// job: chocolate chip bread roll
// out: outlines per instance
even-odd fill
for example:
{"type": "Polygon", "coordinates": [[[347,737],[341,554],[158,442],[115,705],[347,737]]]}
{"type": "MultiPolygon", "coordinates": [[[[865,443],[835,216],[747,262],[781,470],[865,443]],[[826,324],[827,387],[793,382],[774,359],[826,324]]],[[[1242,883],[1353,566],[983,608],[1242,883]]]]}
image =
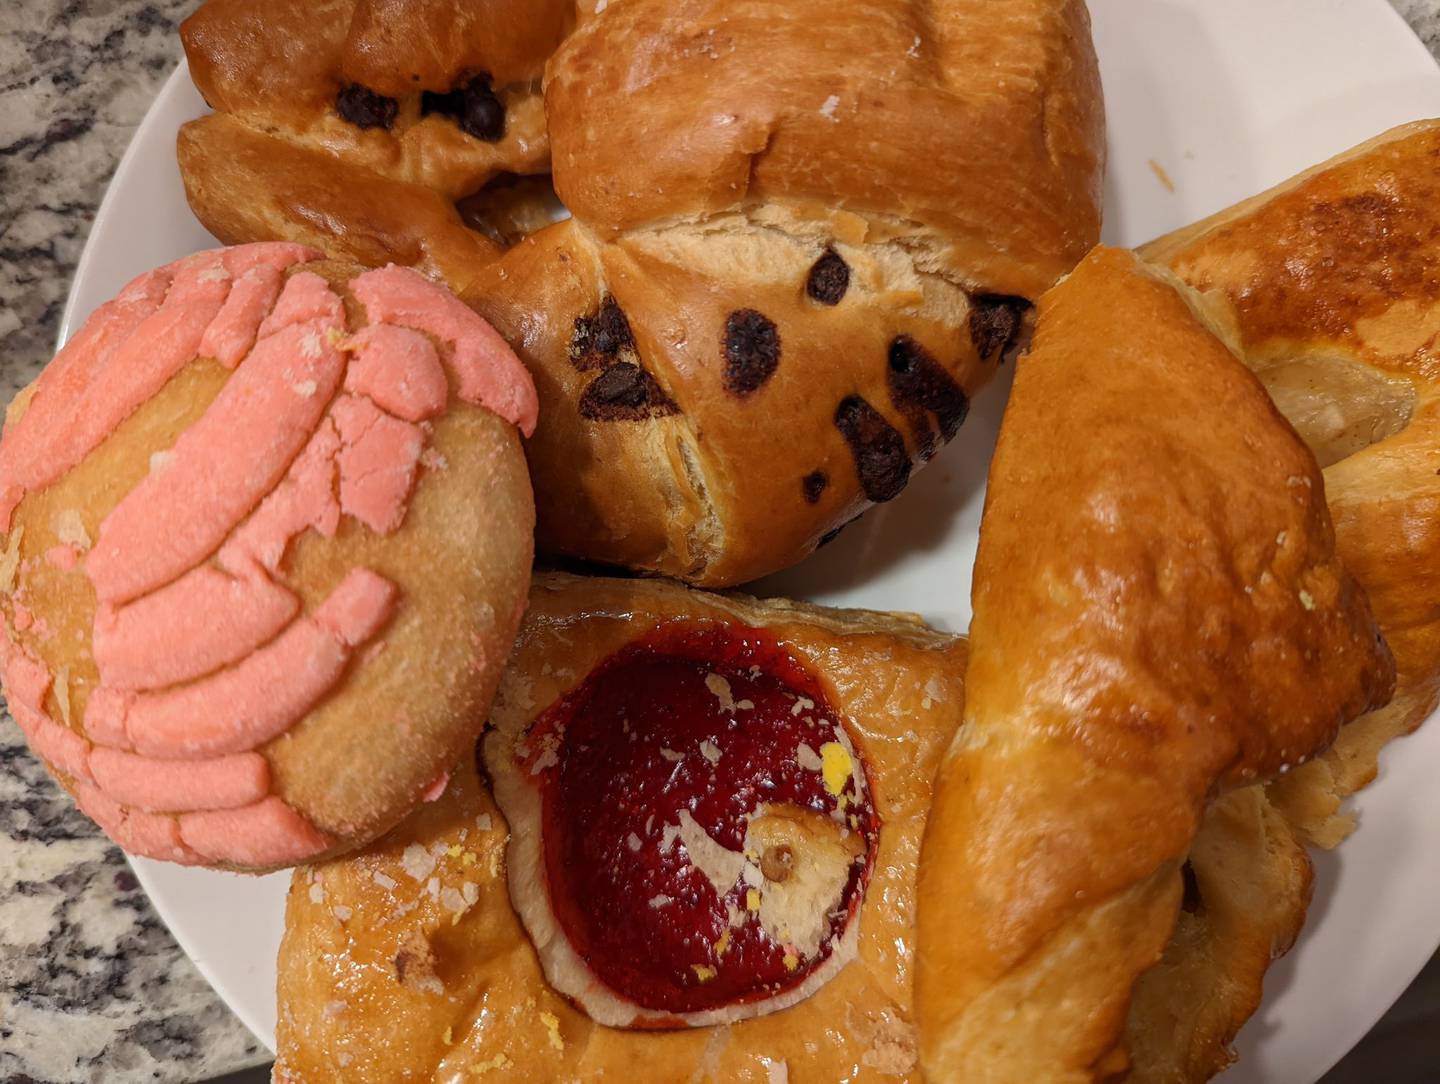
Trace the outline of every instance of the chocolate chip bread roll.
{"type": "Polygon", "coordinates": [[[570,0],[320,0],[208,0],[180,28],[192,78],[214,113],[183,126],[177,145],[189,203],[208,230],[227,243],[285,239],[315,245],[334,255],[375,267],[393,262],[416,267],[460,287],[479,264],[494,257],[515,232],[547,222],[544,175],[549,169],[549,147],[540,82],[546,60],[574,21],[570,0]]]}
{"type": "MultiPolygon", "coordinates": [[[[538,496],[538,545],[546,551],[724,586],[793,564],[872,503],[891,500],[964,422],[972,398],[1025,335],[1031,303],[1099,238],[1104,138],[1100,85],[1083,0],[802,2],[701,0],[586,3],[545,64],[545,114],[555,189],[574,219],[536,230],[538,197],[504,177],[461,199],[476,230],[454,214],[458,172],[433,170],[419,150],[448,119],[424,115],[426,95],[442,91],[426,67],[392,111],[361,95],[337,102],[360,46],[342,16],[324,45],[299,21],[269,28],[239,5],[212,0],[191,23],[186,44],[200,85],[223,115],[195,123],[181,137],[181,161],[194,209],[222,238],[301,238],[363,262],[398,261],[442,275],[511,340],[534,374],[544,409],[528,453],[538,496]],[[255,76],[288,48],[307,59],[291,76],[255,76]],[[292,84],[303,111],[259,94],[271,82],[292,84]]],[[[456,16],[442,38],[455,55],[487,56],[489,28],[456,16]]],[[[410,70],[409,42],[364,52],[372,70],[383,51],[397,77],[410,70]]],[[[399,14],[448,8],[393,0],[384,9],[399,14]]],[[[376,74],[361,84],[388,96],[397,92],[376,74]]],[[[379,4],[352,4],[356,21],[379,4]]]]}
{"type": "Polygon", "coordinates": [[[929,5],[883,0],[852,4],[630,0],[582,22],[547,67],[546,95],[556,190],[575,218],[530,236],[477,276],[463,294],[510,338],[535,373],[546,417],[530,445],[541,548],[717,585],[746,581],[795,562],[871,503],[889,501],[964,422],[970,400],[1023,335],[1030,303],[1097,240],[1103,133],[1099,87],[1084,4],[1065,0],[929,5]]]}

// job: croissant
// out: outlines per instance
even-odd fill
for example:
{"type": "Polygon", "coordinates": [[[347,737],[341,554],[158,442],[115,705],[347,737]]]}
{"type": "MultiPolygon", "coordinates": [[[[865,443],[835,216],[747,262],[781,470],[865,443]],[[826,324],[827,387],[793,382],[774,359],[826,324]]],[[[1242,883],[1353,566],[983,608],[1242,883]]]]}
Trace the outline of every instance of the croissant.
{"type": "Polygon", "coordinates": [[[1420,725],[1440,701],[1440,397],[1440,357],[1436,347],[1440,254],[1440,190],[1433,165],[1440,152],[1440,121],[1426,120],[1397,127],[1234,207],[1146,246],[1141,252],[1207,295],[1207,302],[1235,332],[1244,359],[1324,467],[1325,487],[1340,556],[1365,589],[1396,659],[1397,689],[1390,704],[1347,727],[1330,750],[1269,788],[1270,796],[1307,840],[1333,847],[1354,826],[1341,801],[1374,779],[1380,747],[1420,725]]]}
{"type": "Polygon", "coordinates": [[[929,1081],[1091,1081],[1124,1077],[1132,1066],[1124,1035],[1136,980],[1159,960],[1174,935],[1185,898],[1184,866],[1216,794],[1249,794],[1322,752],[1345,721],[1387,702],[1395,668],[1361,591],[1337,558],[1320,469],[1258,382],[1214,334],[1202,303],[1128,253],[1100,247],[1040,301],[1033,350],[1022,359],[992,465],[975,572],[965,719],[941,766],[920,864],[917,1003],[923,1068],[929,1081]]]}

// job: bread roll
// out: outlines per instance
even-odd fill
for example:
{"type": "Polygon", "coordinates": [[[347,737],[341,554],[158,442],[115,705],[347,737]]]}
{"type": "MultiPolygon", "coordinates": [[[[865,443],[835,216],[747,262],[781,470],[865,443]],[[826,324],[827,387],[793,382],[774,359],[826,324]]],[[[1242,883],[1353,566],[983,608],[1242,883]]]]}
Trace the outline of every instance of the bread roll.
{"type": "Polygon", "coordinates": [[[492,182],[548,172],[549,157],[540,80],[546,60],[574,21],[573,5],[563,0],[207,0],[180,28],[194,84],[215,112],[182,127],[177,150],[190,204],[207,228],[225,243],[286,240],[316,245],[335,256],[371,266],[399,263],[442,277],[458,290],[476,265],[498,254],[506,224],[503,202],[470,199],[492,182]]]}

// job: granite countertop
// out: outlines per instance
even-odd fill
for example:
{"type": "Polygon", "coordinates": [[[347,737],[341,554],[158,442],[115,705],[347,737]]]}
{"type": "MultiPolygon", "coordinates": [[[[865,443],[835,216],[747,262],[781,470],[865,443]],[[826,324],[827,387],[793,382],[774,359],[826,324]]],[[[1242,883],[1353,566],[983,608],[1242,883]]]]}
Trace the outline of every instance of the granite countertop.
{"type": "MultiPolygon", "coordinates": [[[[77,811],[28,752],[12,721],[0,719],[0,1081],[16,1084],[194,1082],[264,1062],[263,1048],[227,1010],[171,939],[117,850],[77,811]]],[[[181,53],[175,28],[199,0],[0,0],[0,355],[6,362],[0,393],[5,400],[50,357],[68,286],[106,183],[141,117],[181,53]]],[[[1375,1064],[1386,1064],[1385,1079],[1398,1083],[1390,1058],[1407,1049],[1420,1067],[1440,1064],[1435,1005],[1440,1002],[1440,969],[1432,965],[1366,1044],[1334,1073],[1334,1082],[1377,1078],[1375,1064]]],[[[1391,0],[1431,49],[1440,57],[1440,0],[1391,0]]],[[[1423,1069],[1413,1081],[1436,1080],[1434,1069],[1423,1069]]]]}

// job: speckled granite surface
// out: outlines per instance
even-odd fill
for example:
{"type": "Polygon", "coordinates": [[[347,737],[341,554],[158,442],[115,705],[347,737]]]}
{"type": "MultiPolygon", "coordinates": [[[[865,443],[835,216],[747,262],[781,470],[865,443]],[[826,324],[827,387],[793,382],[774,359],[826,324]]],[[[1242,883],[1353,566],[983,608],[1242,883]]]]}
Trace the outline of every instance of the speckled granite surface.
{"type": "MultiPolygon", "coordinates": [[[[71,805],[27,752],[12,722],[0,719],[0,1080],[7,1084],[193,1082],[263,1061],[264,1051],[216,998],[161,925],[117,851],[71,805]]],[[[0,359],[0,401],[4,401],[49,358],[70,279],[103,189],[141,116],[181,52],[173,29],[198,0],[0,0],[0,359]]],[[[1388,1017],[1423,1063],[1436,1044],[1437,1024],[1410,1000],[1388,1017]]],[[[1440,0],[1391,0],[1433,51],[1440,56],[1440,0]]],[[[1383,1051],[1364,1066],[1352,1055],[1334,1080],[1399,1079],[1373,1067],[1390,1063],[1383,1051]]],[[[1418,986],[1436,988],[1434,964],[1418,986]]],[[[1438,1067],[1432,1075],[1404,1079],[1440,1080],[1438,1067]]],[[[1383,1040],[1383,1026],[1367,1045],[1383,1040]]]]}
{"type": "MultiPolygon", "coordinates": [[[[195,1082],[266,1059],[265,1051],[223,1005],[164,929],[121,856],[74,807],[26,750],[18,731],[7,717],[0,724],[0,1082],[92,1082],[195,1082]]],[[[0,0],[0,356],[4,361],[0,400],[6,401],[49,358],[72,273],[108,178],[160,84],[181,56],[175,27],[198,0],[0,0]]]]}

